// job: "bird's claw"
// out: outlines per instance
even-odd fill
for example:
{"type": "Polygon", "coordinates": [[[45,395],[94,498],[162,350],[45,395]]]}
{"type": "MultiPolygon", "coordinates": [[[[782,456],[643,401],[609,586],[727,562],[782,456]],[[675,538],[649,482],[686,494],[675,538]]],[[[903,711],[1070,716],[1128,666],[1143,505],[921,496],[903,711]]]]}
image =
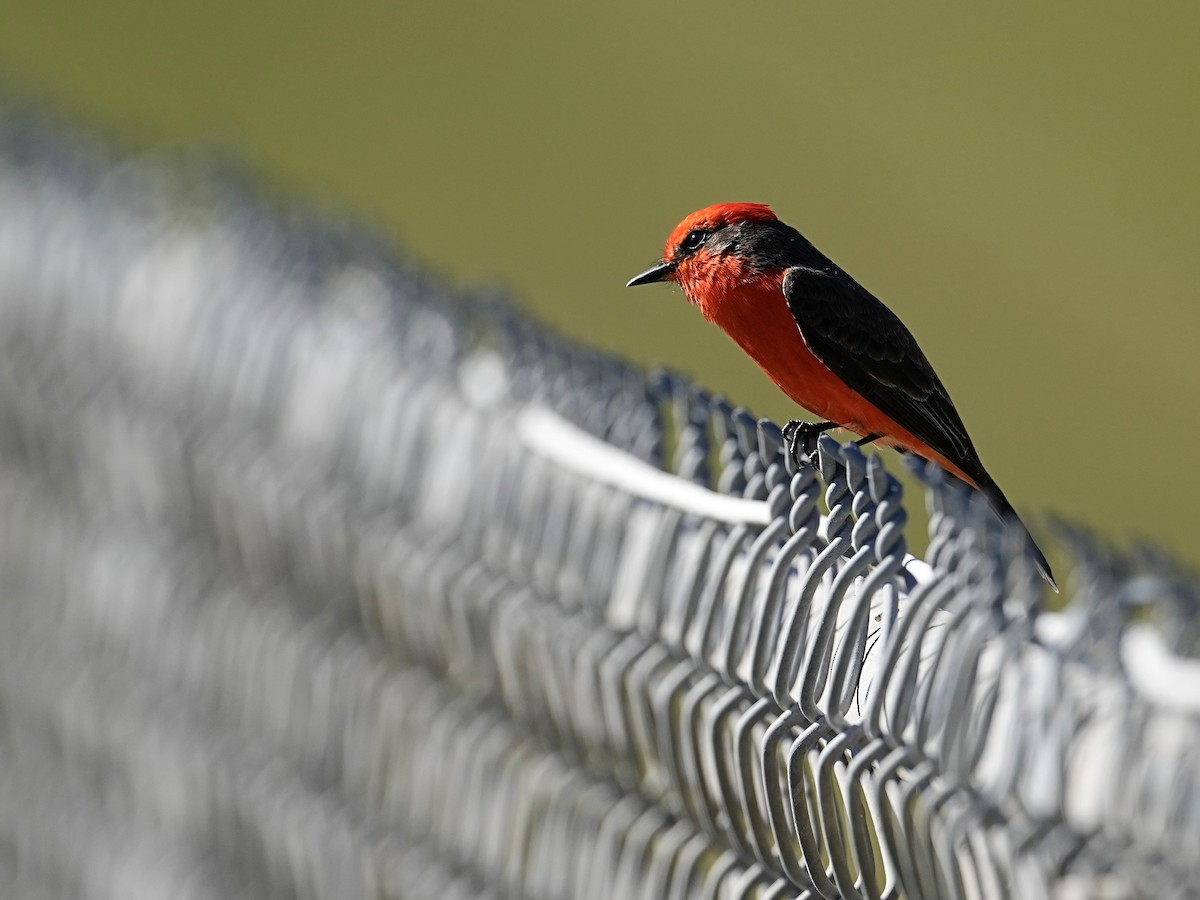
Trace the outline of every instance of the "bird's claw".
{"type": "Polygon", "coordinates": [[[833,422],[812,423],[796,420],[791,420],[785,424],[782,430],[785,445],[789,454],[798,468],[806,464],[816,465],[815,457],[820,435],[837,425],[833,422]]]}

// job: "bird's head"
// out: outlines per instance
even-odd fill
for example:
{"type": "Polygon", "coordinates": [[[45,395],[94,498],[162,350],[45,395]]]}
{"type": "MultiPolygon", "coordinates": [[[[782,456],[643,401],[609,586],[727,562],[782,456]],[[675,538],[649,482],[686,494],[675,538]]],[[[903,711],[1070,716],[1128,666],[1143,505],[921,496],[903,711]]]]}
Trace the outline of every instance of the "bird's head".
{"type": "Polygon", "coordinates": [[[691,302],[705,309],[712,294],[724,294],[745,280],[772,269],[782,269],[788,262],[781,253],[798,233],[779,222],[772,210],[766,205],[749,203],[722,203],[697,211],[684,218],[669,235],[661,261],[628,282],[628,287],[671,280],[681,286],[691,302]]]}

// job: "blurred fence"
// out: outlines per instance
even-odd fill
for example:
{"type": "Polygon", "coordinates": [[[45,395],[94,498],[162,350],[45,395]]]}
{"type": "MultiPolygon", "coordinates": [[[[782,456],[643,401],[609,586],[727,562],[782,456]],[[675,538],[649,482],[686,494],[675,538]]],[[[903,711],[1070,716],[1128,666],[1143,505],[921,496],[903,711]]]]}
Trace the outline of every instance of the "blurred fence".
{"type": "Polygon", "coordinates": [[[1068,538],[1064,611],[1038,612],[1042,586],[1012,538],[963,492],[927,471],[932,543],[925,561],[907,555],[902,491],[878,460],[823,438],[819,472],[785,466],[777,430],[676,377],[652,377],[547,333],[498,302],[459,298],[356,233],[262,209],[231,177],[105,160],[102,154],[27,124],[8,125],[0,150],[0,896],[27,898],[741,897],[1090,898],[1200,896],[1200,626],[1195,587],[1149,554],[1117,560],[1077,535],[1068,538]]]}

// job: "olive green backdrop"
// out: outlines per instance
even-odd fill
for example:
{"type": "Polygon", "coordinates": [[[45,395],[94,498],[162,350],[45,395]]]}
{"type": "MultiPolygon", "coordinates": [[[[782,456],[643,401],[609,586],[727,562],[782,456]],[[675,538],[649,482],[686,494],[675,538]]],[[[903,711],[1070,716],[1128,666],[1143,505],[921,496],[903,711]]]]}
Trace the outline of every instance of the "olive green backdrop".
{"type": "Polygon", "coordinates": [[[1195,564],[1200,468],[1196,466],[1200,241],[1200,8],[1192,4],[928,4],[553,2],[503,3],[124,2],[106,5],[42,0],[7,6],[0,24],[0,79],[11,93],[48,102],[141,146],[205,144],[234,152],[290,194],[363,217],[461,285],[501,285],[523,298],[530,310],[569,333],[638,360],[683,370],[762,414],[785,420],[793,410],[766,379],[669,287],[624,290],[623,282],[654,260],[669,229],[691,209],[724,199],[767,202],[905,318],[947,383],[992,472],[1023,511],[1057,511],[1123,540],[1150,536],[1195,564]]]}

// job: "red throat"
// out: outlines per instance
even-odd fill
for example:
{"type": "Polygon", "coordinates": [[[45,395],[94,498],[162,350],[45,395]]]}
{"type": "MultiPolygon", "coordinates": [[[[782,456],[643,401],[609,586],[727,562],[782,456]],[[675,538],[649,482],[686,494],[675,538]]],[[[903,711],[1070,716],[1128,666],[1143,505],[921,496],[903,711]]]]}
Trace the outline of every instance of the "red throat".
{"type": "Polygon", "coordinates": [[[697,305],[707,320],[718,325],[734,336],[731,328],[744,319],[754,319],[760,316],[759,310],[774,304],[763,302],[767,296],[782,297],[783,270],[755,272],[745,260],[737,256],[718,256],[703,252],[681,263],[677,271],[677,279],[690,301],[697,305]]]}

